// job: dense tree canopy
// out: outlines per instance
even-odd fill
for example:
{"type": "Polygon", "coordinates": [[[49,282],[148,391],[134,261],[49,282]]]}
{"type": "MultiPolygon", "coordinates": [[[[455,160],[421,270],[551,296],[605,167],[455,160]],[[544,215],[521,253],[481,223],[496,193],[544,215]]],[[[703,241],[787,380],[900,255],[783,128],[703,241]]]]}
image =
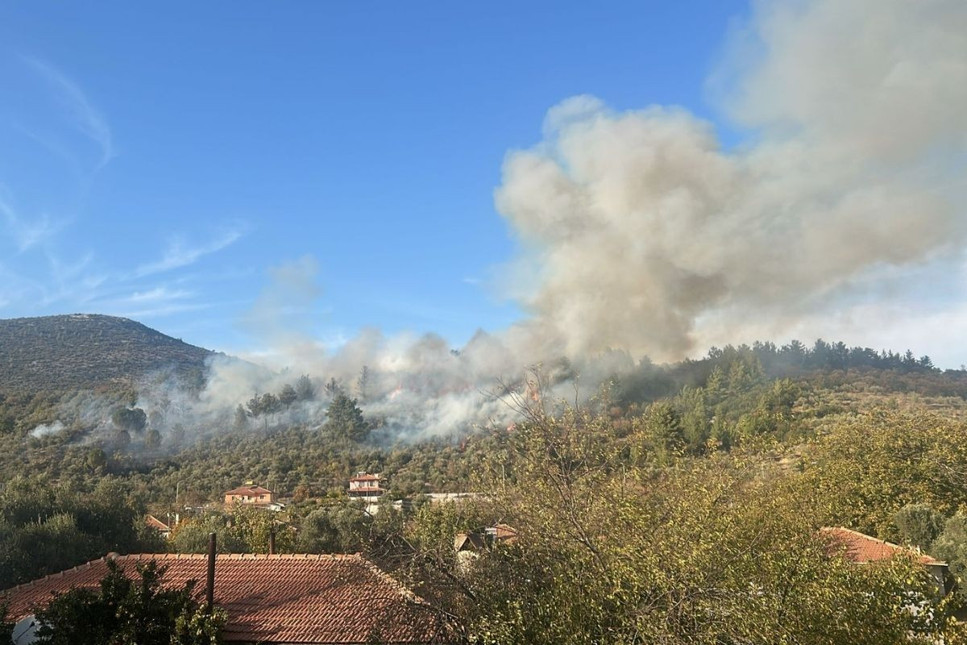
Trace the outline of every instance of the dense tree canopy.
{"type": "Polygon", "coordinates": [[[356,399],[351,398],[340,390],[335,395],[329,405],[327,412],[327,419],[324,427],[325,431],[334,437],[358,442],[365,440],[371,430],[371,426],[364,417],[362,411],[358,406],[356,399]]]}
{"type": "Polygon", "coordinates": [[[221,642],[220,631],[226,616],[220,609],[209,613],[198,603],[193,592],[194,583],[190,581],[181,589],[164,589],[162,583],[165,569],[153,561],[138,567],[136,578],[130,577],[115,563],[109,562],[109,574],[101,581],[99,590],[73,589],[55,597],[50,604],[36,614],[39,623],[38,642],[53,645],[214,645],[221,642]]]}
{"type": "Polygon", "coordinates": [[[143,409],[138,408],[118,407],[112,414],[112,421],[118,429],[130,432],[142,432],[146,426],[147,422],[147,416],[143,409]]]}
{"type": "Polygon", "coordinates": [[[143,524],[144,506],[128,496],[125,486],[117,480],[106,478],[88,493],[71,490],[66,487],[49,488],[36,481],[20,479],[9,482],[0,498],[0,588],[5,588],[100,557],[109,552],[131,553],[160,551],[165,548],[159,537],[146,530],[143,524]]]}
{"type": "Polygon", "coordinates": [[[777,481],[761,478],[758,467],[725,457],[699,462],[685,469],[659,470],[622,466],[621,449],[606,418],[573,412],[561,419],[538,415],[520,428],[507,456],[512,481],[495,498],[499,515],[518,529],[520,540],[477,561],[465,583],[473,600],[463,605],[475,639],[482,642],[824,643],[902,643],[915,633],[929,640],[956,630],[929,577],[911,560],[898,559],[883,566],[857,567],[831,551],[816,529],[834,517],[812,493],[812,480],[799,476],[777,481]],[[930,612],[910,612],[910,603],[934,606],[930,612]]]}

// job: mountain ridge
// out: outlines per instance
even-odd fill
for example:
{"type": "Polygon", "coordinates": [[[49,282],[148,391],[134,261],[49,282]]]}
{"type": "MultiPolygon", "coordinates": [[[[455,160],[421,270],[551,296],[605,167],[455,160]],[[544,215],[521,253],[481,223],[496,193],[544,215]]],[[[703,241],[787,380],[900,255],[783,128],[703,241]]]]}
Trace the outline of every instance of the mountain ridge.
{"type": "Polygon", "coordinates": [[[0,391],[88,389],[114,385],[132,385],[156,373],[172,373],[189,385],[202,383],[207,362],[216,352],[186,343],[131,319],[101,314],[75,313],[40,317],[0,319],[0,391]]]}

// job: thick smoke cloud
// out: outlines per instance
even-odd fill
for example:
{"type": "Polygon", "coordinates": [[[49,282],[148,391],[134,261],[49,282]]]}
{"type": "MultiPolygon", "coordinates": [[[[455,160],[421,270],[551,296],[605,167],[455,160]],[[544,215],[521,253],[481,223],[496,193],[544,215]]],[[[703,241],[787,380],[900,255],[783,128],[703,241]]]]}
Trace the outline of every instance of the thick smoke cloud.
{"type": "MultiPolygon", "coordinates": [[[[709,345],[794,335],[809,339],[824,334],[817,322],[836,320],[862,328],[885,310],[903,305],[890,297],[923,291],[931,277],[961,263],[967,222],[967,4],[963,0],[782,0],[756,3],[748,23],[732,35],[725,60],[710,81],[710,91],[731,123],[742,130],[743,145],[724,147],[713,125],[679,108],[656,106],[618,113],[593,96],[576,96],[548,110],[540,144],[508,154],[494,202],[521,242],[522,256],[503,274],[529,316],[501,333],[479,333],[457,352],[437,335],[388,337],[371,329],[333,349],[313,338],[312,302],[320,296],[316,263],[309,257],[275,269],[245,324],[272,349],[242,362],[216,359],[207,388],[197,400],[187,401],[174,392],[144,394],[145,409],[166,408],[168,423],[181,416],[227,427],[235,408],[258,392],[275,392],[302,374],[312,374],[318,386],[335,377],[369,415],[384,418],[387,439],[456,435],[476,425],[513,423],[515,412],[491,393],[503,382],[530,396],[526,367],[542,363],[550,398],[588,396],[609,375],[631,367],[640,356],[672,361],[709,345]]],[[[327,401],[324,396],[275,415],[274,423],[322,423],[327,401]]]]}
{"type": "Polygon", "coordinates": [[[218,355],[210,363],[206,388],[196,397],[186,396],[168,381],[143,384],[138,405],[150,413],[163,407],[166,430],[179,423],[190,427],[194,434],[235,427],[234,411],[257,394],[278,393],[287,385],[294,385],[303,373],[312,377],[318,396],[312,400],[296,402],[269,416],[248,421],[251,427],[280,426],[302,423],[313,427],[324,423],[331,394],[324,386],[334,379],[340,389],[357,400],[368,417],[383,421],[374,438],[381,441],[414,440],[437,437],[456,438],[478,427],[506,427],[517,419],[519,412],[507,398],[532,396],[536,391],[534,366],[539,366],[543,394],[550,400],[582,398],[595,394],[599,384],[611,374],[634,366],[630,357],[621,351],[565,360],[560,353],[549,353],[522,327],[497,335],[480,331],[463,347],[455,351],[445,339],[434,334],[387,336],[375,329],[366,330],[337,347],[327,348],[312,336],[311,321],[315,301],[321,296],[317,264],[305,258],[270,270],[270,281],[245,321],[258,321],[253,331],[269,341],[270,349],[238,359],[218,355]]]}
{"type": "MultiPolygon", "coordinates": [[[[459,436],[476,426],[494,424],[510,424],[515,414],[495,393],[501,382],[518,382],[524,368],[499,339],[480,331],[463,349],[455,352],[443,338],[433,334],[386,336],[376,329],[369,329],[335,348],[326,348],[308,333],[300,334],[289,330],[282,342],[244,362],[220,356],[211,363],[209,381],[194,412],[210,417],[246,401],[257,392],[278,392],[287,384],[292,384],[303,374],[311,375],[318,394],[315,400],[297,403],[272,420],[278,424],[303,423],[315,426],[324,422],[331,395],[324,386],[334,380],[343,391],[357,399],[367,416],[384,421],[378,434],[387,441],[459,436]]],[[[303,262],[273,272],[273,279],[260,303],[269,301],[272,305],[252,314],[270,328],[277,328],[273,312],[310,311],[311,304],[292,292],[285,283],[296,276],[301,283],[314,282],[316,266],[303,262]]]]}
{"type": "Polygon", "coordinates": [[[536,288],[521,299],[539,335],[559,340],[568,355],[582,355],[616,347],[662,359],[677,359],[712,340],[744,338],[757,319],[769,319],[772,335],[792,328],[804,317],[841,308],[858,287],[869,293],[880,281],[896,279],[896,270],[957,258],[964,248],[967,181],[967,4],[953,0],[820,1],[758,3],[748,27],[733,38],[729,60],[712,82],[732,121],[747,130],[748,144],[724,150],[711,125],[682,110],[658,106],[617,114],[592,96],[570,98],[549,111],[540,145],[508,155],[495,201],[540,270],[536,288]]]}

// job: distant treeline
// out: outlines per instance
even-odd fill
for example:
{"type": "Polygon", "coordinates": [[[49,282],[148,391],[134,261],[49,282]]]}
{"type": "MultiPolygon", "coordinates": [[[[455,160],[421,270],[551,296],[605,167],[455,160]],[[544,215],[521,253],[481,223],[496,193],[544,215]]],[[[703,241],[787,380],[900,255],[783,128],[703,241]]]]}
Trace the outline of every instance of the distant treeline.
{"type": "Polygon", "coordinates": [[[917,357],[911,350],[901,353],[885,350],[877,351],[867,347],[849,346],[842,342],[827,342],[819,338],[810,347],[797,339],[780,346],[770,342],[757,341],[751,344],[727,345],[722,348],[712,347],[704,358],[695,360],[689,359],[670,365],[656,365],[645,357],[633,372],[616,379],[615,397],[620,404],[645,403],[676,394],[684,387],[703,387],[716,368],[727,374],[734,363],[744,363],[768,379],[798,377],[849,370],[888,370],[898,374],[943,375],[943,379],[926,379],[934,382],[930,389],[933,394],[967,396],[967,373],[963,370],[948,370],[941,372],[927,355],[917,357]]]}

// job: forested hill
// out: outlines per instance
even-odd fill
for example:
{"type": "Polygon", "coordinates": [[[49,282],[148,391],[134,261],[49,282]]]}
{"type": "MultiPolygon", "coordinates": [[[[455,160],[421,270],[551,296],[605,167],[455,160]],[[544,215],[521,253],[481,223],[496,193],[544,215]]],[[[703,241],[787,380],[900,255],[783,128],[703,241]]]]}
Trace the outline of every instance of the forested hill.
{"type": "Polygon", "coordinates": [[[189,381],[198,381],[203,374],[206,360],[214,352],[182,342],[127,318],[89,314],[71,314],[54,316],[0,320],[0,391],[38,391],[86,389],[107,385],[132,384],[154,372],[171,371],[189,381]]]}

